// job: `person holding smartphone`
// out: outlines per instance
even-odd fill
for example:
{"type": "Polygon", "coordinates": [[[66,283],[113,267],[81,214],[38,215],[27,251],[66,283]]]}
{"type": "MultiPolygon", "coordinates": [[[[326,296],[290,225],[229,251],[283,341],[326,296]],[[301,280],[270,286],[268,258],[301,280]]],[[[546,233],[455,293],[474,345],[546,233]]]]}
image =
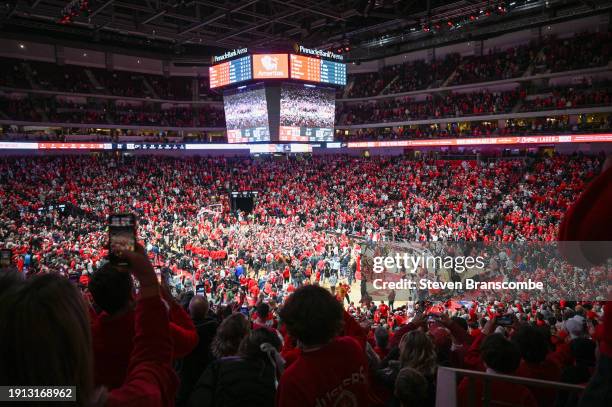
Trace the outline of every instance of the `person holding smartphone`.
{"type": "MultiPolygon", "coordinates": [[[[110,389],[119,388],[127,375],[130,356],[137,333],[135,323],[137,298],[131,276],[125,272],[125,266],[109,262],[94,272],[88,287],[94,302],[101,310],[99,314],[92,317],[91,327],[94,356],[94,375],[95,384],[105,386],[110,389]]],[[[156,280],[161,289],[162,297],[169,310],[169,326],[173,344],[173,359],[178,359],[190,354],[199,341],[194,324],[188,314],[176,301],[171,294],[163,276],[161,279],[154,271],[156,280]]]]}
{"type": "Polygon", "coordinates": [[[0,270],[8,270],[13,268],[13,253],[11,249],[5,248],[7,249],[0,249],[0,270]]]}
{"type": "MultiPolygon", "coordinates": [[[[47,274],[36,276],[26,281],[13,283],[0,297],[0,338],[0,382],[4,385],[41,385],[76,386],[76,406],[112,406],[161,407],[172,405],[177,386],[177,379],[171,363],[173,349],[170,335],[168,311],[161,298],[159,285],[153,267],[141,246],[136,245],[134,251],[119,251],[115,253],[126,263],[125,272],[131,274],[139,282],[141,287],[135,310],[135,326],[136,332],[129,362],[130,370],[119,388],[109,391],[102,387],[95,388],[93,379],[92,348],[87,306],[77,287],[57,274],[47,274]],[[64,351],[69,343],[70,351],[64,351]]],[[[32,407],[38,403],[28,403],[32,407]]]]}
{"type": "Polygon", "coordinates": [[[136,245],[136,218],[134,214],[120,213],[114,213],[109,215],[108,220],[109,242],[109,251],[108,258],[111,263],[126,267],[127,263],[126,260],[119,255],[120,252],[134,252],[136,245]]]}

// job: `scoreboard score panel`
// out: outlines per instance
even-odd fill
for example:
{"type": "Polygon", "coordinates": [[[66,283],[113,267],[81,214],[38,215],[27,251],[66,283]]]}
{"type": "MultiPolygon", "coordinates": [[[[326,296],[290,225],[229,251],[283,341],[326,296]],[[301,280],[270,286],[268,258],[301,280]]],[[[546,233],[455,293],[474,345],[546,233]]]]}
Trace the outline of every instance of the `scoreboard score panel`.
{"type": "Polygon", "coordinates": [[[291,78],[301,80],[319,83],[325,83],[337,85],[346,85],[346,65],[342,63],[331,61],[305,56],[290,54],[290,58],[291,78]]]}
{"type": "Polygon", "coordinates": [[[345,86],[347,82],[347,69],[344,63],[302,55],[290,54],[254,54],[245,56],[209,67],[210,88],[212,89],[247,81],[254,79],[289,79],[311,82],[345,86]]]}
{"type": "Polygon", "coordinates": [[[321,78],[321,64],[319,59],[300,55],[290,54],[291,79],[295,79],[316,82],[320,82],[321,78]]]}
{"type": "Polygon", "coordinates": [[[347,76],[346,65],[342,63],[325,60],[321,60],[321,82],[326,83],[338,85],[346,85],[347,81],[347,76]]]}
{"type": "Polygon", "coordinates": [[[251,56],[246,56],[209,67],[210,87],[211,89],[245,81],[252,79],[251,56]]]}

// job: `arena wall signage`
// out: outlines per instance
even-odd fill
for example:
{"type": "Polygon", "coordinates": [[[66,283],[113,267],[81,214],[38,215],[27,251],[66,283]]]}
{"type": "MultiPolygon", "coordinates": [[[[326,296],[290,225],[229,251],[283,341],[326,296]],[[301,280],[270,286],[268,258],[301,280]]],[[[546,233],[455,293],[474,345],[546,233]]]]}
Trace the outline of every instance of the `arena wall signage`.
{"type": "Polygon", "coordinates": [[[228,51],[221,55],[213,56],[212,58],[212,62],[213,64],[232,58],[245,54],[248,52],[248,48],[240,48],[238,49],[233,49],[235,50],[228,51]]]}
{"type": "Polygon", "coordinates": [[[38,143],[38,150],[44,150],[48,149],[50,150],[59,149],[63,149],[80,150],[78,149],[87,150],[87,149],[92,150],[113,149],[113,145],[110,143],[38,143]]]}
{"type": "Polygon", "coordinates": [[[141,150],[174,150],[185,149],[185,144],[132,144],[128,144],[128,149],[141,150]]]}
{"type": "Polygon", "coordinates": [[[39,148],[39,146],[38,148],[39,143],[33,142],[0,142],[0,149],[3,150],[24,150],[33,149],[35,150],[39,148]]]}
{"type": "Polygon", "coordinates": [[[308,48],[296,43],[294,46],[294,51],[298,53],[304,54],[311,55],[321,58],[327,58],[331,59],[340,60],[340,61],[344,60],[344,56],[339,54],[334,53],[330,51],[326,51],[317,49],[308,48]]]}
{"type": "Polygon", "coordinates": [[[225,143],[209,144],[204,143],[170,144],[148,143],[78,143],[20,142],[0,142],[0,150],[170,150],[248,150],[252,153],[289,152],[311,152],[313,147],[322,147],[335,149],[342,148],[379,148],[412,147],[478,146],[493,145],[546,144],[579,143],[612,143],[612,133],[596,134],[561,135],[551,136],[527,136],[480,138],[453,139],[411,140],[394,141],[334,143],[320,144],[291,143],[281,144],[272,143],[260,144],[229,144],[225,143]]]}
{"type": "Polygon", "coordinates": [[[372,142],[348,142],[348,148],[373,148],[396,147],[428,147],[461,146],[501,145],[524,144],[544,144],[577,143],[612,142],[612,133],[606,133],[604,134],[562,135],[548,136],[499,137],[481,138],[445,139],[417,140],[388,141],[372,142]]]}

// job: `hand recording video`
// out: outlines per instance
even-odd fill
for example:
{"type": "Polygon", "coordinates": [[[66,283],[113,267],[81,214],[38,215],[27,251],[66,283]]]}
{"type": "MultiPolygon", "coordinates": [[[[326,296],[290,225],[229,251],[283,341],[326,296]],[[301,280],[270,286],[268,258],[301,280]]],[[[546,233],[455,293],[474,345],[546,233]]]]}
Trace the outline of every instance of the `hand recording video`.
{"type": "Polygon", "coordinates": [[[134,251],[136,246],[136,217],[132,214],[113,214],[109,216],[108,222],[109,236],[109,260],[119,265],[128,265],[122,258],[121,253],[128,251],[134,251]]]}

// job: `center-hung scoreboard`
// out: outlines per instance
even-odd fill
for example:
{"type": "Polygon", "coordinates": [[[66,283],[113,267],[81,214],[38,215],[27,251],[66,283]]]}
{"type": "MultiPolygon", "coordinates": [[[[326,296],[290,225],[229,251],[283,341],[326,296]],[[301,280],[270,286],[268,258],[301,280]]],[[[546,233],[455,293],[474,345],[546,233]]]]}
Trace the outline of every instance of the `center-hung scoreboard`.
{"type": "Polygon", "coordinates": [[[335,114],[335,96],[337,89],[345,86],[347,82],[347,70],[342,55],[295,45],[293,52],[251,52],[246,48],[235,49],[222,55],[213,57],[213,64],[209,69],[210,87],[223,93],[227,137],[229,143],[266,143],[272,141],[297,142],[328,142],[333,141],[335,114]]]}
{"type": "Polygon", "coordinates": [[[223,55],[213,57],[213,65],[209,68],[210,88],[216,89],[255,80],[280,79],[302,81],[314,84],[326,84],[334,86],[345,86],[347,82],[347,73],[346,64],[342,61],[344,56],[325,51],[308,49],[302,46],[295,46],[296,53],[249,53],[246,48],[230,51],[223,55]]]}

